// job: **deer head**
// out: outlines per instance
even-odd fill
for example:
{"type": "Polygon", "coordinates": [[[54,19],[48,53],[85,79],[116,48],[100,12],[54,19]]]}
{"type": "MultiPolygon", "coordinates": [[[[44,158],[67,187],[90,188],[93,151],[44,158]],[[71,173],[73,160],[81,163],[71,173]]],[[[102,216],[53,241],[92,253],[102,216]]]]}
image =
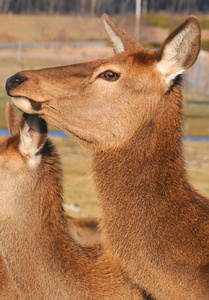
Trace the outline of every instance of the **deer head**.
{"type": "Polygon", "coordinates": [[[171,91],[177,77],[190,67],[196,61],[200,48],[200,28],[197,19],[192,16],[188,17],[166,40],[162,48],[158,51],[153,52],[147,51],[131,37],[112,22],[105,14],[103,20],[108,34],[112,42],[116,55],[107,59],[67,66],[20,72],[8,79],[6,85],[7,93],[18,108],[30,114],[37,114],[76,139],[91,152],[118,146],[131,137],[141,126],[155,115],[159,104],[163,96],[171,91]]]}

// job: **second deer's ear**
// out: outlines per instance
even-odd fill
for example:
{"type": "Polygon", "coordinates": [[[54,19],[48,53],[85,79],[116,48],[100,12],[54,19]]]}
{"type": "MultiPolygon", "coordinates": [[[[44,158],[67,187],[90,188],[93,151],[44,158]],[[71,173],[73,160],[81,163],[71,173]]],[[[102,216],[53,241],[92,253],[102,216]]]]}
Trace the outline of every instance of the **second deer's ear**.
{"type": "Polygon", "coordinates": [[[133,38],[129,35],[123,30],[116,26],[112,20],[105,14],[104,13],[102,17],[105,27],[106,31],[113,45],[114,52],[116,53],[116,54],[124,51],[128,51],[143,50],[143,47],[133,38]]]}
{"type": "Polygon", "coordinates": [[[47,135],[47,125],[45,121],[37,116],[38,115],[30,115],[24,114],[22,120],[20,127],[20,140],[19,149],[22,154],[28,158],[31,162],[35,161],[35,157],[46,143],[47,135]]]}
{"type": "Polygon", "coordinates": [[[167,83],[170,84],[174,80],[176,76],[182,73],[193,65],[196,60],[200,50],[200,41],[201,37],[200,26],[198,21],[196,17],[190,16],[168,36],[159,54],[157,66],[158,71],[164,75],[167,83]]]}
{"type": "Polygon", "coordinates": [[[16,113],[14,109],[14,105],[10,104],[12,103],[7,103],[6,108],[6,119],[8,128],[11,135],[12,136],[18,134],[19,132],[18,127],[19,129],[20,119],[16,113]]]}

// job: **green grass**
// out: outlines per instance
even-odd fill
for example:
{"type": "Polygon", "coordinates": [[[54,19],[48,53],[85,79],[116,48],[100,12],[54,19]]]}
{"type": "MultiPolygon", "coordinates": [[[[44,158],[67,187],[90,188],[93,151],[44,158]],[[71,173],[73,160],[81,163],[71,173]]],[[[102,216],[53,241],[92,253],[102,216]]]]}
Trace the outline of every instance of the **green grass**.
{"type": "MultiPolygon", "coordinates": [[[[153,13],[149,13],[147,14],[143,14],[142,18],[142,22],[147,25],[156,26],[158,26],[164,28],[168,28],[172,29],[180,24],[185,18],[185,16],[178,16],[174,15],[174,16],[167,13],[157,13],[159,14],[153,13]]],[[[208,15],[204,16],[198,16],[199,21],[202,29],[209,29],[209,19],[208,15]]]]}
{"type": "Polygon", "coordinates": [[[189,178],[191,182],[196,188],[204,194],[208,196],[209,196],[209,143],[207,142],[186,142],[185,145],[185,153],[189,178]]]}
{"type": "Polygon", "coordinates": [[[154,26],[158,26],[164,28],[173,28],[181,23],[184,18],[182,17],[172,17],[171,15],[167,14],[161,14],[150,13],[143,15],[143,16],[142,20],[144,24],[154,26]]]}
{"type": "Polygon", "coordinates": [[[80,213],[75,213],[68,211],[71,215],[76,216],[96,216],[100,215],[98,204],[97,195],[95,191],[93,180],[90,170],[90,156],[75,142],[71,139],[61,138],[53,138],[53,141],[56,145],[58,149],[61,156],[62,167],[64,175],[64,195],[65,203],[77,203],[81,209],[80,213]]]}
{"type": "Polygon", "coordinates": [[[186,118],[184,122],[184,131],[186,136],[199,136],[208,137],[209,135],[209,118],[205,119],[198,119],[186,118]]]}
{"type": "Polygon", "coordinates": [[[201,49],[204,50],[209,51],[209,39],[205,40],[202,40],[201,43],[201,49]]]}
{"type": "Polygon", "coordinates": [[[200,25],[202,29],[209,29],[209,19],[208,14],[207,16],[203,16],[198,18],[198,19],[200,23],[200,25]]]}
{"type": "MultiPolygon", "coordinates": [[[[4,43],[9,42],[33,42],[66,41],[89,40],[97,40],[106,39],[107,37],[100,17],[85,16],[63,15],[2,15],[0,17],[0,42],[4,43]]],[[[163,28],[168,28],[171,30],[178,25],[185,19],[185,15],[173,15],[165,13],[153,14],[155,13],[149,13],[147,14],[142,14],[141,23],[144,26],[155,26],[163,28]]],[[[124,17],[119,15],[113,17],[116,23],[133,33],[135,30],[135,19],[134,15],[124,17]]],[[[200,23],[202,29],[209,29],[209,16],[198,16],[200,23]]]]}
{"type": "Polygon", "coordinates": [[[207,95],[201,94],[197,92],[189,91],[184,91],[183,96],[184,94],[184,114],[185,118],[184,121],[184,134],[188,136],[204,136],[208,137],[209,135],[209,96],[207,95]],[[208,101],[208,105],[200,104],[196,104],[188,103],[187,100],[208,101]],[[188,116],[199,116],[199,118],[192,118],[188,116]]]}
{"type": "MultiPolygon", "coordinates": [[[[141,43],[144,48],[151,49],[158,49],[162,47],[163,43],[164,42],[143,42],[141,43]]],[[[209,39],[205,40],[201,40],[201,49],[207,51],[209,51],[209,39]]]]}

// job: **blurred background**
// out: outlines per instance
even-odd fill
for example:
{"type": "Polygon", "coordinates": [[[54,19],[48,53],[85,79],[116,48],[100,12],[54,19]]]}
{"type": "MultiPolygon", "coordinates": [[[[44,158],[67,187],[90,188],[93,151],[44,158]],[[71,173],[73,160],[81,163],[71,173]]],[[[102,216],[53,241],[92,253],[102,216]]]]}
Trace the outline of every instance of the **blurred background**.
{"type": "MultiPolygon", "coordinates": [[[[104,29],[101,19],[101,13],[108,13],[117,25],[124,29],[142,43],[145,48],[154,50],[160,48],[167,35],[190,14],[196,15],[200,22],[202,33],[201,52],[197,61],[193,67],[184,74],[182,88],[184,100],[184,110],[185,124],[184,128],[186,161],[190,179],[198,189],[209,196],[209,0],[83,0],[0,0],[0,129],[6,128],[4,113],[6,103],[9,99],[4,88],[6,79],[18,71],[25,69],[32,69],[77,63],[112,56],[113,52],[104,29]]],[[[60,153],[64,171],[65,201],[66,210],[73,216],[92,216],[99,215],[98,200],[95,191],[90,170],[90,158],[72,139],[61,137],[52,137],[60,153]]],[[[57,131],[57,129],[50,126],[50,131],[57,131]]],[[[4,131],[0,130],[1,134],[5,135],[4,131]]]]}

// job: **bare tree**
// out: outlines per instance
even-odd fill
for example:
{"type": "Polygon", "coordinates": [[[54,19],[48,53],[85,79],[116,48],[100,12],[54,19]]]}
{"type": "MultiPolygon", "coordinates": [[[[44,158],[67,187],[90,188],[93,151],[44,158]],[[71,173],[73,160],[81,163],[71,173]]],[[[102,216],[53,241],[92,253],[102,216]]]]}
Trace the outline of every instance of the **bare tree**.
{"type": "Polygon", "coordinates": [[[8,11],[10,4],[11,0],[5,0],[3,8],[3,13],[8,13],[8,11]]]}
{"type": "Polygon", "coordinates": [[[91,5],[90,12],[92,16],[95,15],[96,6],[97,2],[97,0],[91,0],[91,5]]]}
{"type": "Polygon", "coordinates": [[[4,5],[4,0],[0,0],[0,11],[2,14],[4,5]]]}
{"type": "MultiPolygon", "coordinates": [[[[20,13],[24,12],[31,13],[37,12],[52,13],[58,12],[59,13],[66,13],[75,12],[79,14],[84,14],[89,13],[92,15],[100,15],[105,12],[111,14],[121,14],[123,15],[129,12],[134,14],[136,6],[135,4],[136,0],[69,0],[0,0],[0,13],[6,13],[10,12],[15,13],[20,13]]],[[[176,12],[180,13],[183,12],[192,13],[196,11],[201,11],[205,13],[209,11],[209,0],[173,0],[169,1],[165,0],[142,0],[142,11],[145,13],[150,11],[154,12],[163,11],[176,12]]]]}

